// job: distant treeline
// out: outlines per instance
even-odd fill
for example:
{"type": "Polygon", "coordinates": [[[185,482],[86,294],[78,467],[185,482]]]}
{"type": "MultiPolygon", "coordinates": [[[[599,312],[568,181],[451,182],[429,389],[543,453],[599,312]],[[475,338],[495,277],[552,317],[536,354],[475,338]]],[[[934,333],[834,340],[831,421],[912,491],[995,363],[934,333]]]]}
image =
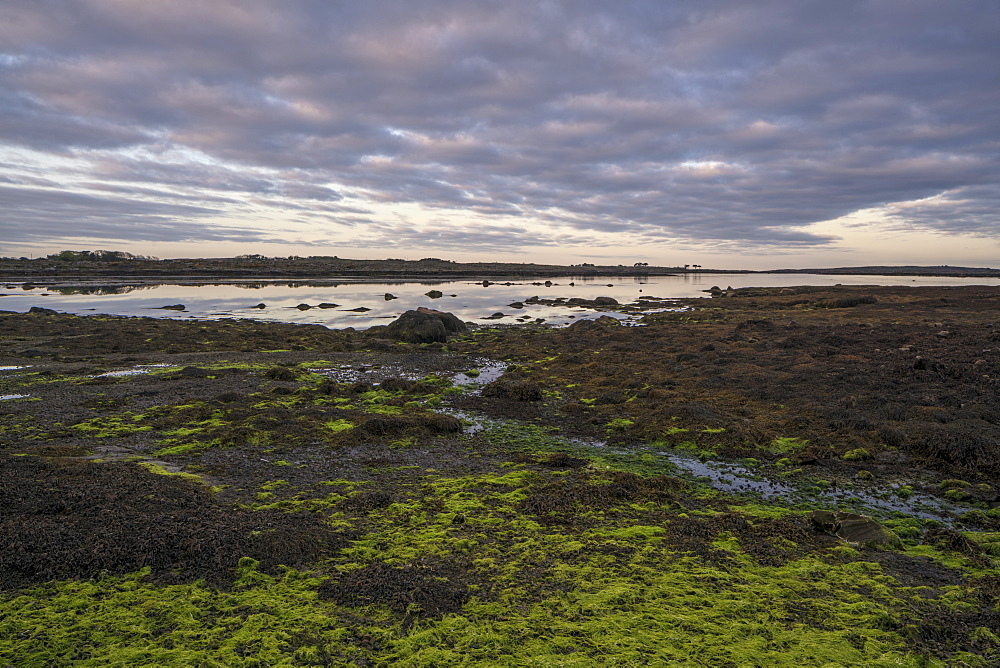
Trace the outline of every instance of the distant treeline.
{"type": "Polygon", "coordinates": [[[107,262],[130,261],[155,261],[159,259],[152,256],[137,255],[123,251],[97,250],[92,251],[88,250],[77,251],[69,250],[65,250],[58,253],[48,255],[45,259],[63,262],[107,262]]]}

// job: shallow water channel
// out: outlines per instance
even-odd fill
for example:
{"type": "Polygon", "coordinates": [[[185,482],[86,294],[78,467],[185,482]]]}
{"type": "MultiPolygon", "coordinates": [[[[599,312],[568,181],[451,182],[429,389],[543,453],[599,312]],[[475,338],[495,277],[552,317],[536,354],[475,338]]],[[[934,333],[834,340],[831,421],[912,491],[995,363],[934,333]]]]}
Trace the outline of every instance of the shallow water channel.
{"type": "MultiPolygon", "coordinates": [[[[797,485],[768,478],[743,463],[701,459],[680,451],[666,451],[649,446],[630,449],[613,447],[598,439],[583,439],[552,435],[545,438],[551,449],[600,458],[609,454],[657,460],[660,467],[680,477],[707,485],[722,492],[745,495],[763,500],[784,502],[790,505],[802,504],[834,510],[845,510],[883,517],[898,513],[908,516],[936,520],[950,526],[962,510],[946,501],[922,493],[913,493],[906,498],[900,498],[898,487],[852,481],[850,488],[820,487],[814,484],[797,485]]],[[[491,429],[531,429],[531,427],[509,420],[496,420],[466,411],[438,408],[442,411],[462,420],[466,425],[465,433],[472,434],[491,429]]]]}

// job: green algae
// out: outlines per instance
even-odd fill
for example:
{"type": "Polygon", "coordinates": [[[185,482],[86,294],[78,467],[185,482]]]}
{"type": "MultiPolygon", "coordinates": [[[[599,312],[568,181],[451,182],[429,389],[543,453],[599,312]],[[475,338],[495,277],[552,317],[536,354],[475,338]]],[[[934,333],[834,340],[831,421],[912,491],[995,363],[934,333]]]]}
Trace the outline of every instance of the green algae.
{"type": "MultiPolygon", "coordinates": [[[[219,591],[201,584],[161,585],[148,581],[149,569],[121,578],[59,582],[0,598],[0,659],[28,667],[71,662],[75,665],[217,665],[222,666],[387,664],[417,666],[486,665],[511,666],[739,665],[768,666],[953,666],[907,649],[906,629],[926,605],[947,606],[957,611],[968,609],[968,591],[955,586],[931,602],[924,588],[902,586],[855,548],[836,548],[776,565],[763,565],[744,552],[741,541],[723,531],[711,545],[729,558],[718,564],[672,546],[667,538],[672,521],[651,510],[631,509],[628,521],[592,514],[598,525],[585,530],[543,524],[516,510],[537,486],[565,478],[566,472],[515,471],[454,477],[430,475],[420,485],[420,495],[367,514],[368,531],[321,568],[335,579],[377,562],[403,567],[431,558],[465,566],[470,598],[454,612],[426,617],[415,603],[402,614],[376,602],[350,607],[319,596],[326,575],[285,570],[278,576],[264,574],[252,559],[240,559],[233,588],[219,591]]],[[[344,499],[356,494],[351,481],[330,481],[345,491],[311,499],[298,494],[252,507],[336,514],[344,499]]],[[[273,494],[291,487],[283,479],[263,483],[261,492],[273,494]]],[[[954,655],[969,665],[988,665],[986,656],[954,655]]],[[[975,630],[980,645],[995,643],[991,630],[975,630]]],[[[767,507],[742,507],[751,516],[767,515],[767,507]]]]}
{"type": "Polygon", "coordinates": [[[70,426],[70,428],[93,438],[122,438],[133,434],[152,430],[153,426],[137,424],[146,417],[141,414],[126,414],[122,415],[99,416],[70,426]]]}
{"type": "Polygon", "coordinates": [[[339,420],[334,420],[324,423],[326,427],[334,433],[338,433],[349,430],[354,429],[354,424],[346,419],[337,419],[339,420]]]}

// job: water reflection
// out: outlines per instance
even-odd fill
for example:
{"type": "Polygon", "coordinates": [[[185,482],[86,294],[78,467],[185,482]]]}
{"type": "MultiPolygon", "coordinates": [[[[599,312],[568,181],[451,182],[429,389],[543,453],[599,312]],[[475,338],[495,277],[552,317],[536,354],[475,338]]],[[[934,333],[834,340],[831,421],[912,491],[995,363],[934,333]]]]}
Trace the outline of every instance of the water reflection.
{"type": "Polygon", "coordinates": [[[157,286],[142,284],[117,284],[115,285],[61,286],[54,286],[46,289],[62,295],[121,295],[141,290],[150,290],[157,286]]]}
{"type": "MultiPolygon", "coordinates": [[[[339,277],[320,280],[244,280],[235,282],[193,281],[181,283],[137,282],[107,283],[41,281],[24,285],[15,293],[0,293],[0,309],[24,312],[35,306],[76,314],[106,313],[116,315],[198,319],[243,318],[268,321],[320,324],[335,328],[353,327],[359,329],[389,322],[407,310],[423,306],[454,313],[463,320],[493,326],[542,321],[548,325],[567,325],[577,320],[606,314],[622,318],[620,314],[602,312],[568,303],[573,298],[588,300],[608,296],[624,304],[688,297],[704,297],[712,285],[774,287],[798,285],[1000,285],[1000,279],[914,277],[844,276],[789,274],[689,274],[677,276],[619,277],[567,276],[544,279],[516,278],[405,281],[393,280],[368,281],[339,277]],[[164,306],[184,305],[184,310],[163,310],[164,306]],[[544,303],[530,303],[535,296],[544,303]],[[562,297],[564,303],[552,303],[562,297]]],[[[670,303],[648,304],[646,310],[669,308],[670,303]]]]}

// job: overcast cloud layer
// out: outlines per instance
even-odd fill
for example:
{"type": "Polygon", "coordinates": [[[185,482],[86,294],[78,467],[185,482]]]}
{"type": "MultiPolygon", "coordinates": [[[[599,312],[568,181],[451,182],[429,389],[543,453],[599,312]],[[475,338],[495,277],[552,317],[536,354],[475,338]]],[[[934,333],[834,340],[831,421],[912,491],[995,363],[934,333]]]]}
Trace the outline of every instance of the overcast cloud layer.
{"type": "Polygon", "coordinates": [[[143,249],[143,242],[230,243],[235,255],[268,241],[334,255],[338,246],[420,252],[497,254],[525,249],[568,248],[600,255],[601,248],[690,249],[753,253],[851,249],[851,238],[817,224],[864,211],[885,229],[973,237],[994,245],[1000,238],[1000,7],[995,0],[758,1],[490,2],[468,0],[407,2],[111,0],[4,0],[0,16],[0,249],[58,248],[82,239],[106,247],[143,249]]]}

